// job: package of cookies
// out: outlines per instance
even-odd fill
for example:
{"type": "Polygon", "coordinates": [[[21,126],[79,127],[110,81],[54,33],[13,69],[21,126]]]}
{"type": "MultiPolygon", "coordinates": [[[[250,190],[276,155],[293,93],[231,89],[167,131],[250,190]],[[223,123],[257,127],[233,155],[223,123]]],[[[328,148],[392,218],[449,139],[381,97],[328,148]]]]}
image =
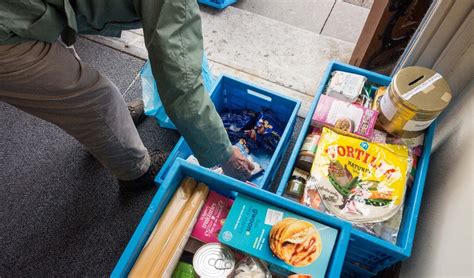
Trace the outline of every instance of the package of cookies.
{"type": "Polygon", "coordinates": [[[287,271],[286,276],[294,273],[314,275],[312,277],[324,277],[338,234],[338,229],[325,225],[263,202],[239,194],[235,200],[218,238],[220,242],[224,244],[267,262],[270,269],[276,267],[287,271]]]}

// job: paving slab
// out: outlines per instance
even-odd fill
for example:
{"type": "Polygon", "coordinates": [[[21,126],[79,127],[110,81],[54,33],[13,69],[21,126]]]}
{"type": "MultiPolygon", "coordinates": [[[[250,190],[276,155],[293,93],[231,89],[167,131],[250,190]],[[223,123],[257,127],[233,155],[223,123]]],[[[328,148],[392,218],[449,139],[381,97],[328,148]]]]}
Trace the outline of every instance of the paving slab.
{"type": "Polygon", "coordinates": [[[321,34],[331,37],[340,39],[347,42],[352,43],[356,43],[361,33],[370,10],[359,6],[344,2],[336,2],[336,3],[324,27],[321,34]]]}
{"type": "MultiPolygon", "coordinates": [[[[252,80],[261,80],[258,84],[271,88],[278,88],[283,94],[300,99],[303,105],[303,111],[309,106],[311,98],[306,97],[313,96],[328,62],[333,59],[345,62],[349,60],[354,47],[354,44],[314,33],[282,22],[237,8],[229,7],[223,11],[217,11],[211,8],[201,7],[205,48],[209,61],[218,64],[217,68],[226,72],[230,71],[244,79],[248,77],[252,80]]],[[[124,31],[121,38],[111,38],[96,36],[85,36],[90,40],[104,44],[141,59],[147,59],[148,55],[143,39],[142,30],[124,31]]],[[[356,8],[360,7],[350,5],[356,8]]]]}
{"type": "Polygon", "coordinates": [[[313,96],[329,60],[336,59],[344,62],[348,61],[354,48],[354,44],[318,34],[265,17],[232,7],[219,12],[211,9],[202,9],[203,24],[205,47],[209,60],[213,61],[261,78],[310,96],[313,96]]]}
{"type": "Polygon", "coordinates": [[[337,1],[341,1],[349,3],[360,6],[366,8],[371,8],[374,2],[374,0],[339,0],[337,1]]]}
{"type": "Polygon", "coordinates": [[[241,9],[286,23],[294,26],[300,28],[320,34],[325,22],[328,17],[335,2],[334,0],[264,0],[240,0],[232,6],[241,9]]]}

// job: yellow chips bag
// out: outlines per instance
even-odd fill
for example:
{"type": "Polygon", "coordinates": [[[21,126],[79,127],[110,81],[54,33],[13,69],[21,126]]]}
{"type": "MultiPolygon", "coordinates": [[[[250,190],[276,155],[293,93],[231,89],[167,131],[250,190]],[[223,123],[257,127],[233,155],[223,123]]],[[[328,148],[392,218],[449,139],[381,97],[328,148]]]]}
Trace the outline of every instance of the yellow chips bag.
{"type": "Polygon", "coordinates": [[[315,186],[318,190],[324,205],[329,211],[339,217],[353,222],[370,223],[383,221],[394,215],[403,203],[406,188],[407,174],[411,165],[409,153],[407,146],[373,143],[340,134],[324,127],[318,146],[316,156],[311,169],[311,176],[308,186],[315,186]]]}

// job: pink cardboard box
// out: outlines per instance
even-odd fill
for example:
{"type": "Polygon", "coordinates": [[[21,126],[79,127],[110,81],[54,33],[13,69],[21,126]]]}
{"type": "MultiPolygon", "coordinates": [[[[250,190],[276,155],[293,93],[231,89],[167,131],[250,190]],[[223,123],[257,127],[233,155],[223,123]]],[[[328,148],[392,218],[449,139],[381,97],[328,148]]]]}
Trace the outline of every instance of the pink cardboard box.
{"type": "Polygon", "coordinates": [[[321,125],[336,129],[337,131],[365,139],[370,139],[372,137],[378,114],[378,112],[361,106],[359,105],[343,101],[337,99],[326,95],[321,95],[315,112],[312,117],[312,123],[315,125],[321,125]]]}
{"type": "Polygon", "coordinates": [[[232,205],[233,204],[233,200],[227,198],[211,190],[202,208],[197,221],[191,234],[191,236],[205,243],[218,242],[217,238],[232,205]]]}

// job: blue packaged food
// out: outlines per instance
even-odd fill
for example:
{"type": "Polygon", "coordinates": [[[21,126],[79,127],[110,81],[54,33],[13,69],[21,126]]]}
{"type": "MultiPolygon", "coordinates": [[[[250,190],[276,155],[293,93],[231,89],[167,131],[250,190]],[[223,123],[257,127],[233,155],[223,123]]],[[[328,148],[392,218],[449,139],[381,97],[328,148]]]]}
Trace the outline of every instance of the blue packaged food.
{"type": "Polygon", "coordinates": [[[272,112],[267,110],[264,110],[257,115],[257,120],[253,129],[247,130],[245,132],[246,136],[255,142],[260,147],[271,152],[275,150],[281,138],[284,128],[283,130],[282,124],[272,112]]]}
{"type": "Polygon", "coordinates": [[[328,267],[339,232],[337,229],[301,216],[286,210],[239,193],[231,208],[218,237],[220,242],[269,263],[271,268],[275,266],[293,273],[308,274],[318,277],[325,277],[326,271],[328,267]]]}
{"type": "Polygon", "coordinates": [[[220,115],[224,125],[225,129],[232,132],[237,132],[251,128],[254,124],[256,119],[257,113],[253,111],[249,110],[227,110],[220,114],[220,115]]]}

